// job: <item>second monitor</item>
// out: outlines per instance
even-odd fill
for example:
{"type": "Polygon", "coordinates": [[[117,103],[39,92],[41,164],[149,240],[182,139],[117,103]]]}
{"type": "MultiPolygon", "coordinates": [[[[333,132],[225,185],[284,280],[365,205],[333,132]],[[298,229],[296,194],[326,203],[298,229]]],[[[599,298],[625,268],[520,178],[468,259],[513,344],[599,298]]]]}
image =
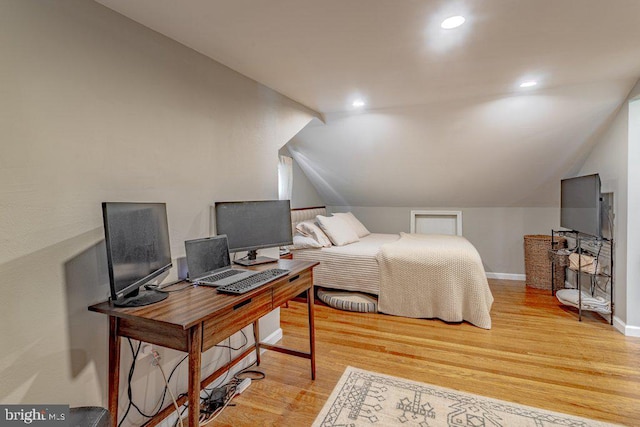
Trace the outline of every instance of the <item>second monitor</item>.
{"type": "Polygon", "coordinates": [[[247,257],[234,261],[238,264],[247,266],[277,261],[277,259],[256,256],[259,249],[292,245],[292,235],[290,205],[290,200],[269,200],[265,201],[215,202],[215,214],[216,234],[227,234],[230,252],[248,251],[247,257]]]}

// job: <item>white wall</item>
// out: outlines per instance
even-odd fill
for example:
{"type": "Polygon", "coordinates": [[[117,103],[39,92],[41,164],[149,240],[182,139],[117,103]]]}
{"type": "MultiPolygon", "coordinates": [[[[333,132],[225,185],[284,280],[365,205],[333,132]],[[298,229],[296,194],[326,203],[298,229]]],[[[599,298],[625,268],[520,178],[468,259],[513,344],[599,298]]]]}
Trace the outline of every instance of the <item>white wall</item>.
{"type": "MultiPolygon", "coordinates": [[[[482,258],[486,272],[513,275],[524,275],[524,234],[550,234],[552,228],[559,228],[559,208],[483,208],[383,207],[330,206],[329,211],[334,212],[352,211],[371,232],[389,233],[410,232],[410,210],[462,210],[463,235],[476,247],[482,258]]],[[[517,279],[521,277],[509,277],[517,279]]]]}
{"type": "MultiPolygon", "coordinates": [[[[0,4],[0,139],[2,146],[0,165],[0,403],[56,403],[76,405],[106,405],[107,369],[107,316],[87,312],[87,305],[106,299],[108,290],[100,201],[161,201],[167,203],[173,257],[184,256],[183,240],[208,234],[209,205],[215,200],[277,198],[277,150],[318,114],[191,50],[90,1],[3,0],[0,4]]],[[[161,378],[145,362],[134,378],[134,393],[141,403],[153,401],[161,378]]],[[[227,351],[218,350],[204,358],[207,370],[226,361],[227,351]]],[[[175,351],[162,353],[169,367],[180,357],[175,351]]],[[[278,328],[277,313],[268,328],[278,328]]],[[[128,345],[124,341],[123,352],[127,361],[128,345]]],[[[185,375],[179,374],[179,382],[186,383],[185,375]]]]}
{"type": "Polygon", "coordinates": [[[628,174],[627,241],[627,300],[626,304],[627,310],[626,324],[628,334],[640,337],[640,219],[638,214],[640,210],[640,98],[640,81],[633,95],[636,99],[629,103],[629,129],[628,133],[629,141],[628,174]]]}
{"type": "Polygon", "coordinates": [[[637,209],[630,205],[640,190],[640,174],[638,167],[640,160],[639,154],[634,152],[638,149],[638,133],[632,140],[632,124],[637,123],[640,119],[630,120],[631,111],[628,101],[640,95],[640,81],[631,91],[628,98],[622,105],[608,129],[591,152],[576,176],[596,173],[600,174],[602,182],[602,192],[614,192],[615,286],[614,290],[615,316],[622,323],[622,327],[640,327],[640,315],[636,314],[638,309],[640,282],[640,273],[633,264],[640,254],[640,247],[635,247],[635,241],[631,237],[634,228],[638,228],[637,209]]]}

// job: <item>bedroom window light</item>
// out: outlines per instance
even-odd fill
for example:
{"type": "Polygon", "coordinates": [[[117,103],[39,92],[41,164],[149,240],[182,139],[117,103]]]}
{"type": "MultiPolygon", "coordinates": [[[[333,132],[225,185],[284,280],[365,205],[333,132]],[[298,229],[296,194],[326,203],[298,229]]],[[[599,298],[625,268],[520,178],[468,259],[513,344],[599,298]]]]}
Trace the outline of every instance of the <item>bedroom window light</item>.
{"type": "Polygon", "coordinates": [[[533,87],[537,85],[537,81],[533,80],[529,80],[529,81],[522,82],[519,86],[522,88],[526,88],[533,87]]]}
{"type": "Polygon", "coordinates": [[[279,200],[291,200],[292,194],[293,179],[293,175],[292,158],[287,156],[279,155],[278,172],[278,196],[279,200]]]}
{"type": "Polygon", "coordinates": [[[360,99],[357,99],[353,101],[352,105],[356,108],[361,108],[365,106],[365,104],[364,100],[360,99]]]}

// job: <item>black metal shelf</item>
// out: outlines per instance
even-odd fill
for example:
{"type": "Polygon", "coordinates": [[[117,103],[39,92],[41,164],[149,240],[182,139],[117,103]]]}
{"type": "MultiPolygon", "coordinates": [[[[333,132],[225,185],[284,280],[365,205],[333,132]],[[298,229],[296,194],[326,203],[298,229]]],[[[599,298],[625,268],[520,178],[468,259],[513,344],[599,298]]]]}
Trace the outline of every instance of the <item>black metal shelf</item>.
{"type": "MultiPolygon", "coordinates": [[[[610,324],[613,325],[614,311],[614,247],[613,239],[601,238],[584,234],[570,230],[552,230],[552,248],[550,251],[552,265],[551,274],[551,284],[552,294],[556,295],[554,275],[555,263],[562,258],[561,252],[564,249],[555,249],[557,237],[568,237],[575,241],[575,246],[569,250],[569,253],[576,253],[580,255],[589,255],[595,258],[596,266],[596,271],[598,263],[603,256],[599,253],[604,245],[608,246],[609,260],[608,264],[609,272],[594,272],[584,271],[581,264],[582,260],[582,256],[578,257],[578,269],[571,268],[568,260],[569,254],[566,255],[567,261],[560,265],[576,273],[576,288],[578,292],[578,303],[576,307],[578,308],[579,321],[582,321],[582,310],[593,311],[604,314],[610,314],[610,324]],[[602,310],[587,308],[583,308],[582,297],[582,286],[581,275],[588,275],[591,279],[589,292],[593,297],[599,288],[606,295],[607,282],[609,286],[609,296],[610,311],[606,313],[602,310]],[[598,279],[606,279],[604,289],[600,288],[598,284],[598,279]],[[595,245],[599,249],[596,251],[592,249],[595,245]],[[585,244],[588,248],[584,248],[585,244]]],[[[568,304],[574,306],[574,304],[568,304]]]]}

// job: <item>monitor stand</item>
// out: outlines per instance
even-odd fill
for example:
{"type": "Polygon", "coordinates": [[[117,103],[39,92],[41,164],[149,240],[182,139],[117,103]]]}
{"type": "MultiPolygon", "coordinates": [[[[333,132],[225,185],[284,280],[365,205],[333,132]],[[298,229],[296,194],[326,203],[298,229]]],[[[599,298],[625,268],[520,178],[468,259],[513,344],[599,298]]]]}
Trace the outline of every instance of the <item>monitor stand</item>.
{"type": "Polygon", "coordinates": [[[152,290],[140,290],[136,295],[128,296],[113,301],[113,304],[118,307],[137,307],[149,305],[163,300],[168,297],[168,293],[164,292],[160,292],[152,290]]]}
{"type": "Polygon", "coordinates": [[[269,258],[270,257],[257,256],[257,250],[250,250],[245,258],[240,259],[234,261],[234,263],[245,266],[250,266],[275,262],[279,259],[269,258]]]}

